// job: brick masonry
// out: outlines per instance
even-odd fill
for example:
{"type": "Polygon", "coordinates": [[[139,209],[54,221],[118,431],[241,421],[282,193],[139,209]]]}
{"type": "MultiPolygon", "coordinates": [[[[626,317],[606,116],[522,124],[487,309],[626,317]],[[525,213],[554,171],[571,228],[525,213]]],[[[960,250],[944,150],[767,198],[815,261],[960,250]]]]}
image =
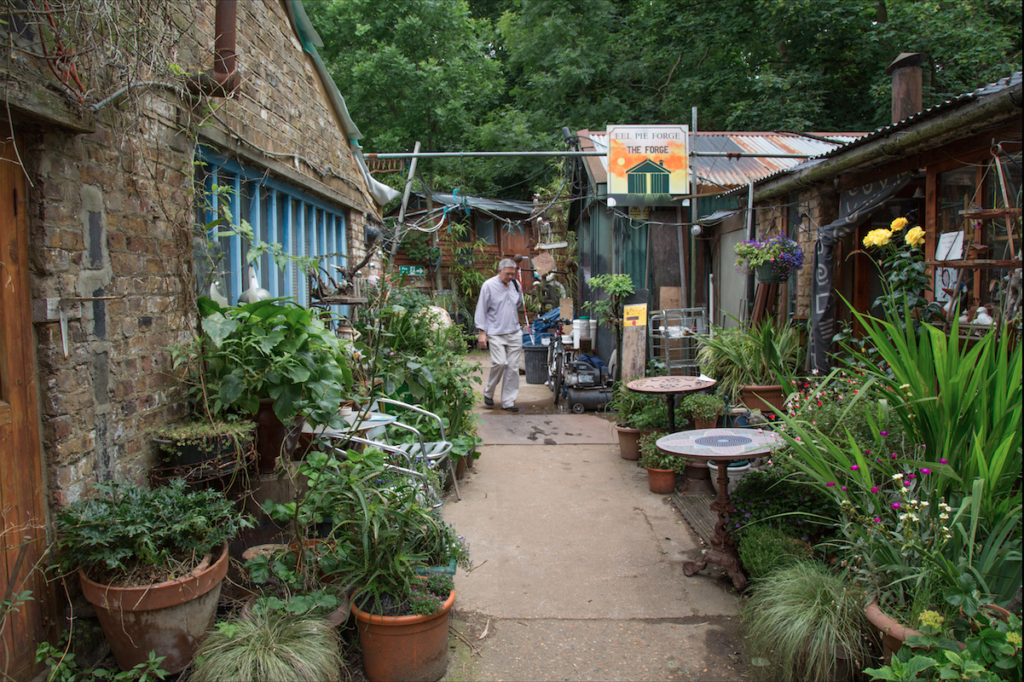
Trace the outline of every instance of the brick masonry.
{"type": "MultiPolygon", "coordinates": [[[[128,122],[117,105],[104,108],[95,117],[95,132],[83,134],[25,120],[17,125],[19,146],[31,184],[30,248],[34,310],[45,310],[45,299],[64,299],[68,314],[66,358],[60,324],[37,315],[35,327],[44,462],[52,501],[64,505],[87,494],[91,483],[118,477],[143,482],[155,458],[148,431],[183,416],[183,390],[171,371],[169,347],[190,339],[193,320],[190,286],[193,165],[196,139],[180,131],[203,116],[168,91],[150,90],[135,94],[128,122]]],[[[265,158],[268,171],[285,164],[302,189],[346,209],[350,253],[361,258],[366,215],[377,215],[343,130],[308,54],[303,52],[281,1],[238,2],[238,65],[244,82],[232,99],[218,100],[215,115],[204,122],[212,138],[229,139],[237,146],[222,153],[245,152],[245,163],[265,158]]],[[[179,40],[165,58],[197,70],[212,65],[214,3],[205,2],[189,28],[191,40],[179,40]]],[[[52,77],[36,65],[36,87],[53,89],[52,77]]]]}

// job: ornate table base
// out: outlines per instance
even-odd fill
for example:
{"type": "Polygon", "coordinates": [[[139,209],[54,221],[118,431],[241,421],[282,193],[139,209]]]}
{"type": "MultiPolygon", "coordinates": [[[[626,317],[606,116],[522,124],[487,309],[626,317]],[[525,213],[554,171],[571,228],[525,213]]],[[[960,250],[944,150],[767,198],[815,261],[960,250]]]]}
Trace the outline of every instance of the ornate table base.
{"type": "Polygon", "coordinates": [[[711,563],[721,566],[728,572],[737,590],[743,590],[746,586],[747,580],[741,569],[738,557],[734,547],[734,542],[728,530],[729,514],[735,509],[728,498],[728,475],[727,466],[718,466],[719,489],[717,498],[710,506],[711,510],[717,512],[718,518],[711,541],[712,548],[704,552],[699,560],[687,560],[682,564],[685,576],[691,576],[711,563]]]}

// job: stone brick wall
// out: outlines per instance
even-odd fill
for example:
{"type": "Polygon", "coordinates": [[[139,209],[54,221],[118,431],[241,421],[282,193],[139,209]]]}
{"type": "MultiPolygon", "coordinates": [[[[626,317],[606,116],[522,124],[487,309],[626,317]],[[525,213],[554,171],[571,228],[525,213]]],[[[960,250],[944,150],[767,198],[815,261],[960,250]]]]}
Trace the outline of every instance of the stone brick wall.
{"type": "MultiPolygon", "coordinates": [[[[797,240],[804,252],[805,258],[804,267],[797,273],[797,282],[795,316],[809,318],[811,311],[811,295],[814,272],[813,263],[815,247],[818,236],[818,228],[831,222],[838,217],[838,193],[821,186],[815,186],[801,191],[795,196],[795,203],[791,203],[788,208],[790,215],[799,216],[806,213],[810,218],[809,223],[805,218],[797,234],[797,240]]],[[[759,205],[756,215],[757,235],[776,234],[785,229],[785,201],[778,199],[773,202],[759,205]]],[[[788,201],[794,201],[793,196],[788,201]]]]}
{"type": "MultiPolygon", "coordinates": [[[[192,337],[191,271],[195,137],[180,130],[202,116],[167,90],[155,89],[133,94],[130,107],[106,106],[93,116],[79,106],[77,116],[94,123],[93,133],[80,134],[38,121],[19,119],[14,130],[30,181],[32,290],[44,463],[53,502],[64,505],[86,494],[91,483],[117,477],[143,482],[155,458],[148,431],[183,416],[183,391],[170,370],[169,347],[192,337]],[[47,310],[47,303],[60,299],[67,314],[67,334],[47,310]]],[[[244,164],[290,171],[283,180],[341,206],[347,206],[349,253],[361,259],[366,215],[378,213],[309,57],[302,51],[281,2],[238,2],[238,62],[244,78],[241,91],[234,99],[218,100],[215,116],[205,125],[211,138],[234,141],[222,154],[245,154],[244,164]]],[[[167,59],[191,68],[208,68],[212,61],[214,3],[201,3],[193,41],[182,40],[167,59]]],[[[44,68],[23,82],[52,93],[54,84],[44,68]]]]}

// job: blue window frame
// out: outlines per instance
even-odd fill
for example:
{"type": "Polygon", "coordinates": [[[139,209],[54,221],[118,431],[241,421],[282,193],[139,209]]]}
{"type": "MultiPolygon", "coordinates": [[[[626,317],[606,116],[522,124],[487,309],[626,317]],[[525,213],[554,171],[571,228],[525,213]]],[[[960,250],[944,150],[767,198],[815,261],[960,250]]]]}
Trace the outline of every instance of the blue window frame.
{"type": "MultiPolygon", "coordinates": [[[[332,266],[343,267],[347,258],[346,209],[326,202],[300,189],[270,177],[264,172],[245,166],[206,147],[200,147],[201,176],[206,199],[198,217],[205,225],[213,222],[217,216],[226,216],[222,209],[228,207],[232,225],[238,226],[242,220],[249,223],[256,239],[280,244],[289,255],[317,257],[321,268],[336,278],[336,272],[332,266]],[[227,194],[214,193],[214,186],[230,188],[227,194]],[[229,205],[224,208],[219,204],[226,201],[229,205]]],[[[240,235],[219,238],[212,244],[210,256],[214,259],[212,278],[230,304],[237,304],[240,293],[249,288],[249,273],[245,262],[248,245],[240,235]]],[[[305,307],[311,303],[307,278],[293,262],[281,269],[268,254],[253,263],[260,286],[269,290],[273,297],[289,297],[305,307]]],[[[347,307],[334,306],[334,312],[347,314],[347,307]]]]}

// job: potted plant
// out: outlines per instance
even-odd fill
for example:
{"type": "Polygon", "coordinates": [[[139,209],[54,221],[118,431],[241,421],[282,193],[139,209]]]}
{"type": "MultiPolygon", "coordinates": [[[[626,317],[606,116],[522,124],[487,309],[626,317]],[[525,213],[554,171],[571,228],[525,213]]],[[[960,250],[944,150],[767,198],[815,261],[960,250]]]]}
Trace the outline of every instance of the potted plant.
{"type": "Polygon", "coordinates": [[[616,412],[618,420],[614,427],[617,433],[620,447],[620,456],[624,459],[634,461],[638,460],[640,456],[639,449],[640,430],[634,422],[647,405],[652,404],[656,397],[648,394],[643,394],[629,390],[624,382],[615,382],[612,399],[607,405],[605,409],[616,412]]]}
{"type": "Polygon", "coordinates": [[[256,607],[246,609],[239,615],[218,623],[196,652],[196,661],[190,680],[194,682],[222,682],[228,680],[251,680],[255,682],[283,682],[287,680],[301,680],[305,682],[341,682],[344,663],[340,655],[340,641],[335,629],[327,626],[325,620],[317,615],[297,614],[278,609],[256,607]]]}
{"type": "Polygon", "coordinates": [[[765,321],[755,327],[742,326],[735,328],[714,330],[712,334],[701,337],[698,358],[703,372],[717,379],[720,392],[734,400],[738,399],[750,409],[759,409],[769,414],[784,408],[785,395],[783,385],[790,386],[797,369],[802,366],[804,347],[795,328],[788,325],[778,325],[771,321],[765,321]]]}
{"type": "Polygon", "coordinates": [[[352,587],[351,612],[356,617],[367,677],[371,682],[411,679],[436,681],[446,672],[448,618],[456,596],[446,571],[431,571],[432,564],[448,568],[452,560],[468,569],[469,553],[463,539],[421,502],[421,489],[415,477],[389,464],[379,450],[370,447],[362,453],[348,451],[344,460],[316,451],[309,453],[301,469],[309,481],[308,491],[298,501],[280,504],[269,502],[264,507],[276,521],[293,520],[308,526],[331,518],[329,531],[300,554],[307,566],[315,566],[319,582],[334,582],[352,587]]]}
{"type": "Polygon", "coordinates": [[[273,300],[263,301],[226,308],[203,296],[198,303],[204,335],[199,342],[200,389],[212,415],[249,414],[257,420],[257,446],[260,454],[259,469],[262,474],[273,471],[280,453],[294,447],[303,419],[312,424],[342,427],[338,411],[352,377],[338,339],[311,310],[273,300]]]}
{"type": "Polygon", "coordinates": [[[715,428],[717,422],[725,407],[724,401],[717,395],[705,393],[696,393],[685,396],[680,403],[680,409],[687,413],[693,420],[695,429],[708,429],[715,428]]]}
{"type": "Polygon", "coordinates": [[[650,492],[658,494],[668,494],[674,491],[678,475],[682,473],[686,465],[687,459],[660,451],[656,445],[657,439],[667,434],[664,432],[653,432],[642,436],[640,440],[640,465],[647,469],[650,492]]]}
{"type": "Polygon", "coordinates": [[[867,660],[865,640],[861,632],[864,619],[860,592],[840,574],[819,562],[800,560],[769,575],[753,585],[750,598],[743,610],[746,627],[747,651],[751,661],[767,678],[792,682],[800,680],[851,680],[867,660]]]}
{"type": "Polygon", "coordinates": [[[760,281],[766,283],[779,283],[784,281],[795,271],[801,269],[804,261],[803,251],[795,241],[782,235],[768,237],[761,240],[749,240],[741,242],[734,247],[737,257],[737,265],[742,266],[745,260],[748,268],[754,269],[760,281]]]}
{"type": "Polygon", "coordinates": [[[157,444],[159,453],[168,466],[177,468],[194,467],[206,467],[233,461],[240,465],[244,465],[246,454],[252,445],[255,434],[256,426],[252,421],[212,419],[194,421],[157,428],[153,433],[153,442],[157,444]]]}
{"type": "Polygon", "coordinates": [[[125,481],[97,484],[97,496],[71,504],[57,514],[58,545],[62,568],[79,572],[84,597],[92,603],[120,668],[128,670],[147,660],[151,651],[165,657],[161,667],[174,674],[189,665],[196,648],[214,619],[222,581],[228,568],[227,540],[251,524],[248,518],[238,513],[222,493],[210,490],[188,491],[182,479],[173,479],[168,485],[147,491],[125,481]]]}

